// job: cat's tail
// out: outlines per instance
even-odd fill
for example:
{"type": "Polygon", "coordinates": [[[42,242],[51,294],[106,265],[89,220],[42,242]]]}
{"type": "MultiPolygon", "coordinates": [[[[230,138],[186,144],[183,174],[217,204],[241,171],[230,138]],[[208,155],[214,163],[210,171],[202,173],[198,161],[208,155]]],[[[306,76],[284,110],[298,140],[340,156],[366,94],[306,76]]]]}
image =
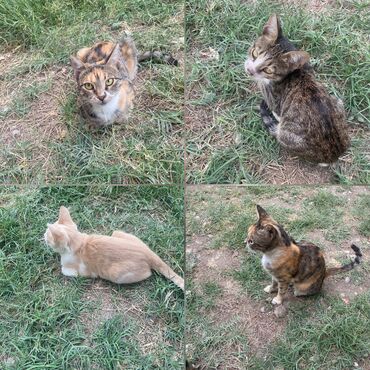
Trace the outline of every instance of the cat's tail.
{"type": "Polygon", "coordinates": [[[163,63],[171,65],[178,66],[179,63],[177,59],[176,59],[169,53],[167,53],[159,51],[145,51],[147,52],[139,53],[138,57],[138,61],[139,63],[143,62],[147,60],[153,60],[160,63],[163,63]]]}
{"type": "Polygon", "coordinates": [[[355,253],[355,259],[349,263],[344,265],[340,267],[332,268],[328,268],[326,271],[326,277],[338,274],[344,272],[352,270],[353,268],[361,262],[362,254],[360,250],[356,245],[352,244],[351,247],[352,249],[355,253]]]}
{"type": "Polygon", "coordinates": [[[161,274],[170,280],[180,288],[184,291],[184,279],[182,278],[171,269],[160,257],[153,253],[153,260],[152,269],[161,274]]]}

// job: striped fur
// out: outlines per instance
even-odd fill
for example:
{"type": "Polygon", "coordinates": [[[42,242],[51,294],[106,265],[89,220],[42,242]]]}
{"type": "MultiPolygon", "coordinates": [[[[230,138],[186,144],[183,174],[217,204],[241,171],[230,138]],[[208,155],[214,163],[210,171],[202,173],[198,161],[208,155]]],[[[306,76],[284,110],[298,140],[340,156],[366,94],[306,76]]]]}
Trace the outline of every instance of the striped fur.
{"type": "Polygon", "coordinates": [[[260,113],[264,124],[269,133],[285,148],[294,155],[315,163],[333,163],[347,150],[349,144],[348,130],[343,105],[336,99],[328,94],[324,86],[317,81],[312,68],[309,63],[309,53],[297,49],[289,40],[283,36],[279,20],[276,15],[272,15],[264,27],[262,34],[253,44],[249,51],[248,57],[245,63],[245,70],[252,78],[256,80],[263,96],[260,113]]]}

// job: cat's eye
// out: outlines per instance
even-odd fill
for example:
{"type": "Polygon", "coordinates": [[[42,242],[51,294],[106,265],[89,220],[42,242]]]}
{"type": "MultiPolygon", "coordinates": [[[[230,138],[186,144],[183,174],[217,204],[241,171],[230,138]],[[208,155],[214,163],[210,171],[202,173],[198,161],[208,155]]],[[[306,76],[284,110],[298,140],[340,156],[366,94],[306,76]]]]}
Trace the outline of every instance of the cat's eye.
{"type": "Polygon", "coordinates": [[[251,51],[252,56],[255,60],[257,58],[258,54],[258,52],[256,48],[253,48],[251,51]]]}
{"type": "Polygon", "coordinates": [[[94,85],[91,83],[87,83],[83,84],[83,87],[87,90],[92,90],[94,89],[94,85]]]}
{"type": "Polygon", "coordinates": [[[107,79],[105,83],[106,86],[110,86],[113,85],[114,81],[114,79],[112,78],[108,79],[107,79]]]}
{"type": "Polygon", "coordinates": [[[267,74],[271,74],[274,73],[274,68],[270,67],[267,67],[263,69],[263,72],[267,74]]]}

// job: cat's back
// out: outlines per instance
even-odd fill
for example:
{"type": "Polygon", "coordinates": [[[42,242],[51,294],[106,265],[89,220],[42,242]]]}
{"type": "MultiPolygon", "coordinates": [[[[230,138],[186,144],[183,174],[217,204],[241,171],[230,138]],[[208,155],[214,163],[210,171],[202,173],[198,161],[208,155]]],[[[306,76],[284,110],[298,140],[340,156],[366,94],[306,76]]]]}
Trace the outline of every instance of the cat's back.
{"type": "Polygon", "coordinates": [[[121,237],[92,234],[87,237],[85,245],[85,250],[87,253],[91,253],[108,256],[113,256],[118,257],[122,255],[135,253],[146,253],[150,250],[148,246],[142,241],[138,238],[131,234],[121,235],[121,237]]]}
{"type": "Polygon", "coordinates": [[[111,42],[103,41],[105,42],[99,42],[91,47],[84,48],[80,49],[77,53],[77,58],[81,60],[83,63],[94,64],[105,64],[109,58],[114,48],[115,44],[111,42]]]}
{"type": "Polygon", "coordinates": [[[294,72],[286,79],[280,106],[281,110],[280,114],[283,119],[283,128],[303,136],[307,144],[308,148],[312,148],[307,153],[307,158],[315,161],[329,163],[334,161],[345,152],[349,145],[349,140],[348,131],[344,109],[340,101],[330,95],[322,84],[317,81],[312,71],[303,69],[294,72]]]}
{"type": "Polygon", "coordinates": [[[321,270],[325,271],[325,260],[322,252],[320,248],[316,245],[310,242],[305,241],[301,241],[296,243],[296,244],[300,251],[300,255],[299,264],[298,270],[300,275],[305,275],[309,274],[314,271],[321,270]]]}

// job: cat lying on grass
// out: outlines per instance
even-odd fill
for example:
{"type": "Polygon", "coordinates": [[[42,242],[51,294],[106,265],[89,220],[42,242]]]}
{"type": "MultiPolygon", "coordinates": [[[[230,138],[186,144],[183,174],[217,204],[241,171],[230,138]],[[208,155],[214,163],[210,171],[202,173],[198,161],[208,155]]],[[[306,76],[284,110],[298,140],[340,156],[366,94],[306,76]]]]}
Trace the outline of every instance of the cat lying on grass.
{"type": "Polygon", "coordinates": [[[79,276],[95,278],[99,277],[118,284],[127,284],[139,282],[151,276],[153,270],[163,275],[174,283],[184,291],[184,280],[178,275],[157,255],[143,242],[135,236],[121,231],[114,231],[112,236],[96,235],[95,234],[89,235],[78,231],[77,226],[73,221],[67,208],[61,206],[58,220],[52,224],[48,224],[44,237],[47,245],[60,254],[61,256],[62,273],[66,276],[79,276]]]}
{"type": "Polygon", "coordinates": [[[283,36],[279,20],[276,15],[272,15],[264,27],[261,35],[253,44],[249,50],[249,56],[245,63],[245,70],[258,84],[263,96],[260,108],[260,113],[265,127],[272,136],[285,148],[290,152],[306,160],[324,165],[334,162],[347,150],[349,143],[345,113],[341,101],[329,95],[323,85],[318,82],[315,78],[313,70],[309,63],[309,55],[306,51],[297,50],[291,42],[283,36]]]}
{"type": "Polygon", "coordinates": [[[261,207],[257,205],[258,222],[249,227],[246,241],[248,248],[263,252],[262,262],[262,266],[272,277],[272,284],[265,287],[264,291],[268,293],[279,292],[272,300],[272,304],[281,304],[290,284],[294,286],[294,294],[297,296],[304,296],[318,293],[321,289],[325,278],[329,276],[351,270],[359,263],[362,256],[359,248],[352,243],[351,247],[355,253],[355,257],[354,261],[340,267],[330,268],[326,267],[325,260],[320,248],[312,243],[303,241],[299,242],[295,242],[277,222],[261,207]]]}

